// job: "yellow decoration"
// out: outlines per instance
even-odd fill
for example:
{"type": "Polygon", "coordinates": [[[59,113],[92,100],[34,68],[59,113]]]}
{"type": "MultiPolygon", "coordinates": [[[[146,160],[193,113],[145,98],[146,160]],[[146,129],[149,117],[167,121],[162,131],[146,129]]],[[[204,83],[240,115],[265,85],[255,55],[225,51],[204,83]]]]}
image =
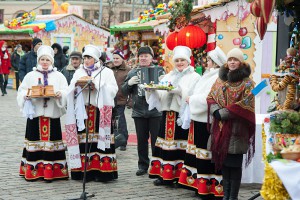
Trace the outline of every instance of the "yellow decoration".
{"type": "Polygon", "coordinates": [[[269,200],[285,200],[290,199],[289,195],[276,173],[269,163],[267,162],[266,155],[266,146],[265,142],[267,137],[264,130],[264,123],[262,126],[262,131],[263,151],[263,159],[265,164],[265,168],[264,171],[265,171],[262,188],[260,192],[261,195],[264,199],[269,200]]]}

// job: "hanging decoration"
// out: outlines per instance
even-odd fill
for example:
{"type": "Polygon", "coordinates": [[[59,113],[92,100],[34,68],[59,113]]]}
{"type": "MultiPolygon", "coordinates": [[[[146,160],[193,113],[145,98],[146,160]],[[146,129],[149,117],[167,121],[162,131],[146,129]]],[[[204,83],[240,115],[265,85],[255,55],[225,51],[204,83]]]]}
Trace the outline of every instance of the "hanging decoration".
{"type": "Polygon", "coordinates": [[[267,23],[265,23],[263,18],[261,17],[259,17],[256,21],[256,26],[258,34],[261,40],[263,40],[265,34],[267,29],[267,23]]]}
{"type": "Polygon", "coordinates": [[[158,40],[158,55],[159,53],[158,60],[158,65],[160,66],[164,66],[164,59],[165,49],[165,45],[164,41],[165,42],[163,38],[163,36],[160,36],[158,40]]]}
{"type": "Polygon", "coordinates": [[[31,22],[35,20],[36,16],[36,13],[33,11],[29,13],[27,12],[25,12],[21,17],[15,18],[10,21],[7,21],[3,24],[9,28],[16,28],[22,26],[31,22]]]}
{"type": "Polygon", "coordinates": [[[178,32],[174,32],[176,31],[172,32],[171,35],[170,33],[166,40],[166,44],[169,49],[172,50],[178,45],[178,32]]]}
{"type": "Polygon", "coordinates": [[[206,35],[204,31],[199,27],[194,25],[189,25],[185,27],[178,33],[178,44],[181,45],[186,46],[192,49],[195,48],[199,48],[203,46],[206,42],[206,35]]]}
{"type": "Polygon", "coordinates": [[[182,1],[177,1],[171,9],[170,14],[171,12],[171,16],[169,20],[169,28],[171,31],[178,30],[179,30],[187,25],[191,19],[191,14],[193,7],[193,0],[180,0],[182,1]]]}
{"type": "Polygon", "coordinates": [[[206,52],[208,52],[214,50],[216,47],[216,22],[214,22],[212,27],[210,27],[208,31],[207,44],[206,52]]]}
{"type": "Polygon", "coordinates": [[[262,15],[261,9],[259,5],[258,6],[258,1],[253,1],[255,2],[252,2],[250,6],[250,10],[251,14],[255,16],[256,17],[261,17],[262,15]]]}
{"type": "Polygon", "coordinates": [[[258,0],[259,7],[261,8],[262,15],[265,23],[269,23],[270,19],[271,16],[275,6],[275,0],[258,0]]]}

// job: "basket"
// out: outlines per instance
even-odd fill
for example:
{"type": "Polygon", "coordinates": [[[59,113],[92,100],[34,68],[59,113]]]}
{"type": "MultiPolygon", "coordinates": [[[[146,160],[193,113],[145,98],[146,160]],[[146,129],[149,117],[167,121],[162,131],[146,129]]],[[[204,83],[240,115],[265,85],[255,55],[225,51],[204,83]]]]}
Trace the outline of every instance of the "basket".
{"type": "Polygon", "coordinates": [[[286,153],[281,153],[281,154],[283,158],[288,160],[292,160],[296,161],[296,160],[300,159],[300,152],[284,152],[286,153]]]}

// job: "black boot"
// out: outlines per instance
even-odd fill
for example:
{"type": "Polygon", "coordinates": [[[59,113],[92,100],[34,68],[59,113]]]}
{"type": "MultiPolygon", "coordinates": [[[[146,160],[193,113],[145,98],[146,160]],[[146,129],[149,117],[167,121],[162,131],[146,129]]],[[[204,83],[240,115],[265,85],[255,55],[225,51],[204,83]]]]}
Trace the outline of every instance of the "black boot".
{"type": "Polygon", "coordinates": [[[230,183],[230,196],[229,200],[238,200],[238,195],[240,187],[241,181],[239,180],[231,180],[230,183]]]}
{"type": "Polygon", "coordinates": [[[8,82],[9,81],[5,80],[3,88],[4,88],[4,94],[7,94],[6,88],[7,86],[8,82]]]}
{"type": "Polygon", "coordinates": [[[1,82],[0,86],[2,94],[3,97],[5,93],[4,91],[4,87],[1,82]]]}
{"type": "Polygon", "coordinates": [[[230,180],[225,180],[227,179],[223,180],[225,179],[222,180],[224,195],[223,200],[229,200],[230,194],[230,180]]]}

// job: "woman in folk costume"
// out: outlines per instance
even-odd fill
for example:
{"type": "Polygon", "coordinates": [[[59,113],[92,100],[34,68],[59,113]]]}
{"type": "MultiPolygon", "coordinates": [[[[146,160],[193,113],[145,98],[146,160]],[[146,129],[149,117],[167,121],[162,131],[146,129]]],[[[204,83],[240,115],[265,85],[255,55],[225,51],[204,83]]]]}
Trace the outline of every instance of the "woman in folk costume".
{"type": "Polygon", "coordinates": [[[71,178],[75,180],[82,180],[84,172],[86,135],[86,128],[88,128],[88,145],[87,172],[86,181],[99,181],[104,182],[119,178],[118,177],[117,170],[117,164],[114,144],[113,133],[111,129],[112,109],[114,105],[114,99],[118,90],[118,87],[112,70],[103,66],[99,60],[101,56],[101,52],[95,45],[86,45],[83,55],[84,62],[74,74],[69,87],[67,115],[66,128],[66,133],[71,173],[71,178]],[[90,106],[89,111],[87,106],[89,100],[88,89],[84,89],[81,93],[81,87],[77,85],[79,79],[90,77],[92,81],[92,90],[90,96],[90,106]]]}
{"type": "Polygon", "coordinates": [[[220,68],[219,77],[214,84],[207,98],[208,108],[208,115],[212,116],[211,133],[211,143],[212,159],[215,163],[216,170],[222,169],[223,180],[224,200],[237,200],[241,181],[242,173],[243,154],[247,153],[246,158],[246,166],[249,164],[254,155],[255,135],[255,99],[251,92],[255,84],[249,77],[251,73],[250,65],[244,62],[243,52],[239,48],[235,48],[227,53],[227,64],[220,68]]]}
{"type": "Polygon", "coordinates": [[[187,143],[188,131],[181,128],[180,122],[178,121],[180,112],[185,104],[185,100],[195,84],[196,84],[200,77],[194,70],[194,68],[190,65],[191,49],[185,46],[177,46],[173,51],[174,53],[173,60],[175,64],[175,69],[165,76],[161,81],[171,83],[175,88],[169,91],[157,91],[147,92],[147,98],[149,105],[149,109],[156,107],[159,111],[163,111],[163,113],[160,131],[156,141],[154,153],[151,162],[151,166],[149,172],[149,178],[157,178],[154,182],[155,185],[172,184],[178,180],[185,156],[185,151],[187,143]]]}
{"type": "Polygon", "coordinates": [[[223,189],[221,183],[222,177],[220,172],[216,173],[214,165],[211,161],[211,153],[207,148],[207,144],[210,133],[207,129],[207,103],[206,98],[210,91],[212,86],[218,77],[219,69],[222,66],[226,63],[226,56],[222,50],[217,46],[216,49],[208,52],[207,61],[207,66],[202,77],[200,79],[196,85],[191,96],[187,97],[186,101],[190,110],[191,121],[185,160],[183,168],[181,172],[179,182],[182,186],[196,191],[196,194],[199,194],[202,199],[207,199],[211,200],[220,198],[223,199],[223,189]]]}
{"type": "Polygon", "coordinates": [[[49,182],[58,179],[64,179],[68,178],[68,170],[65,153],[65,145],[63,144],[60,117],[65,114],[66,96],[68,84],[64,76],[53,67],[54,59],[54,52],[50,46],[41,46],[37,52],[37,67],[34,67],[32,72],[29,72],[24,78],[18,90],[17,100],[20,107],[23,111],[24,116],[28,117],[27,121],[25,139],[23,152],[20,169],[20,175],[24,176],[25,180],[31,181],[32,180],[43,179],[49,182]],[[53,86],[55,97],[47,98],[31,98],[28,96],[28,89],[41,84],[53,86]]]}

